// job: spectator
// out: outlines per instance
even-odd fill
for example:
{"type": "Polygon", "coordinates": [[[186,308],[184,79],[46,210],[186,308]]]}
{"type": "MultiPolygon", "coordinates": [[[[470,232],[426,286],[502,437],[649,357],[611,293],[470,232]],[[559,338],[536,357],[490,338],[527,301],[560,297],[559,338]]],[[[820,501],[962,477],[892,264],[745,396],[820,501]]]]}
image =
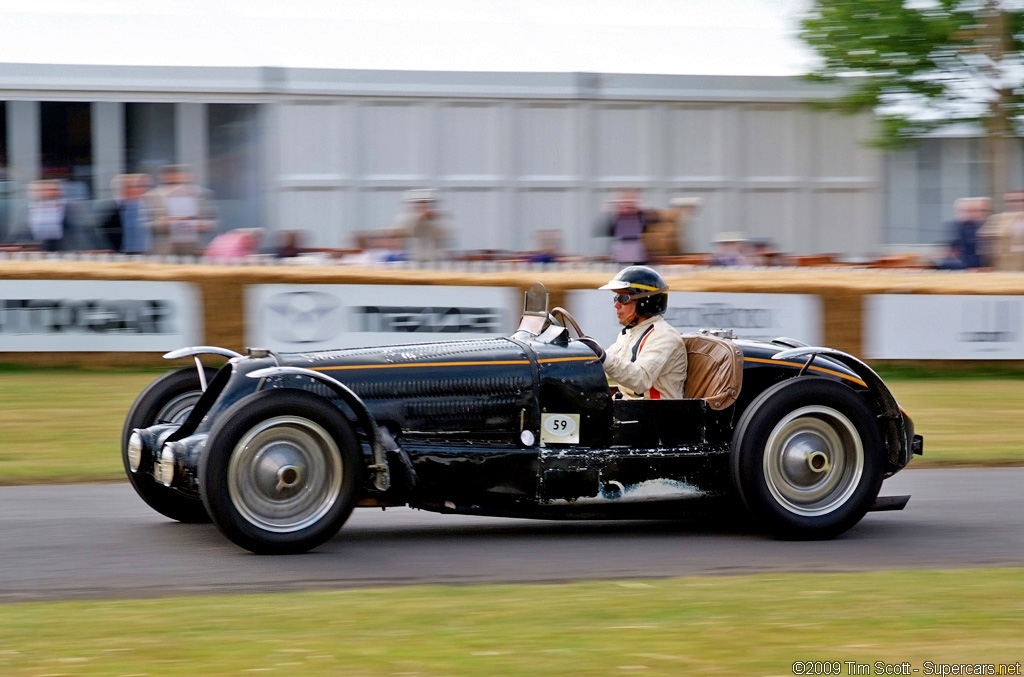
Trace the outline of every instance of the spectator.
{"type": "Polygon", "coordinates": [[[209,191],[201,188],[194,183],[189,169],[183,165],[168,165],[161,168],[159,174],[160,185],[144,196],[153,238],[153,253],[194,256],[201,252],[204,238],[215,230],[215,214],[209,191]]]}
{"type": "Polygon", "coordinates": [[[215,262],[223,263],[242,260],[259,253],[264,234],[263,230],[259,228],[243,228],[232,230],[215,236],[205,251],[205,256],[215,262]]]}
{"type": "Polygon", "coordinates": [[[942,254],[935,262],[935,269],[940,270],[963,270],[965,266],[960,254],[958,241],[955,240],[948,242],[945,250],[942,254]]]}
{"type": "Polygon", "coordinates": [[[68,251],[104,249],[106,246],[96,229],[89,188],[89,168],[80,166],[65,166],[60,165],[43,168],[43,180],[55,180],[59,185],[63,201],[65,202],[66,222],[62,246],[63,250],[68,251]]]}
{"type": "Polygon", "coordinates": [[[654,257],[676,256],[687,253],[690,249],[689,238],[695,216],[702,203],[701,199],[697,197],[678,197],[671,200],[669,208],[658,212],[658,220],[649,227],[644,239],[647,247],[649,256],[654,257]]]}
{"type": "Polygon", "coordinates": [[[272,253],[277,258],[292,258],[297,257],[303,253],[304,249],[303,244],[304,232],[300,230],[285,230],[279,232],[277,236],[277,244],[272,253]]]}
{"type": "Polygon", "coordinates": [[[781,257],[779,252],[775,248],[774,244],[770,238],[758,238],[753,240],[749,244],[749,257],[752,265],[764,267],[765,266],[779,265],[781,257]]]}
{"type": "Polygon", "coordinates": [[[614,238],[612,249],[612,261],[624,264],[645,264],[649,257],[644,241],[644,237],[650,225],[656,221],[658,217],[656,213],[643,210],[640,206],[641,192],[637,189],[622,189],[609,203],[610,213],[603,219],[599,230],[600,234],[614,238]]]}
{"type": "MultiPolygon", "coordinates": [[[[994,269],[1004,271],[1024,271],[1024,191],[1013,191],[1004,196],[1004,211],[989,218],[976,233],[981,245],[979,245],[994,269]]],[[[965,256],[965,265],[969,263],[965,256]]]]}
{"type": "Polygon", "coordinates": [[[401,238],[396,236],[395,231],[388,229],[355,233],[355,240],[357,252],[347,254],[341,258],[341,263],[351,265],[373,265],[396,262],[405,260],[401,247],[401,238]]]}
{"type": "Polygon", "coordinates": [[[966,268],[979,268],[983,266],[983,260],[979,248],[978,233],[985,221],[987,204],[980,198],[960,198],[954,202],[954,220],[951,225],[951,239],[956,241],[961,260],[966,268]]]}
{"type": "Polygon", "coordinates": [[[667,209],[668,210],[651,211],[651,221],[648,225],[643,235],[643,242],[648,258],[656,260],[678,255],[680,251],[677,238],[678,238],[677,210],[667,209]]]}
{"type": "Polygon", "coordinates": [[[561,231],[554,229],[542,229],[534,231],[534,238],[538,247],[533,251],[528,253],[527,257],[527,261],[533,263],[557,263],[560,257],[559,253],[561,248],[561,231]]]}
{"type": "Polygon", "coordinates": [[[740,232],[725,232],[715,240],[716,250],[712,255],[711,266],[740,267],[750,266],[754,264],[747,252],[748,241],[740,232]]]}
{"type": "Polygon", "coordinates": [[[147,174],[123,174],[113,178],[112,185],[115,199],[103,207],[100,219],[100,233],[110,249],[127,254],[144,254],[149,251],[151,238],[146,217],[143,195],[150,189],[150,180],[147,174]]]}
{"type": "Polygon", "coordinates": [[[427,189],[407,190],[403,197],[405,209],[397,216],[394,227],[410,246],[412,259],[419,262],[432,262],[438,260],[447,241],[450,228],[443,214],[436,207],[437,201],[433,190],[427,189]]]}
{"type": "Polygon", "coordinates": [[[43,251],[50,252],[62,251],[68,248],[66,240],[71,231],[67,200],[64,198],[61,183],[57,180],[39,180],[29,185],[28,228],[32,241],[38,244],[43,251]]]}

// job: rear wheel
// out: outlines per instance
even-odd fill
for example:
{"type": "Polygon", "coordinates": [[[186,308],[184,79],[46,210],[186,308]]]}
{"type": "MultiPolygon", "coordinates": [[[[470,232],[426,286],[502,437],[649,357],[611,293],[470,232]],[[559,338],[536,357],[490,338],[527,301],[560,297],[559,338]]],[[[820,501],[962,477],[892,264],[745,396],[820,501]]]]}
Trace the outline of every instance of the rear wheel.
{"type": "Polygon", "coordinates": [[[225,413],[211,434],[200,464],[200,483],[203,501],[218,527],[233,542],[257,554],[283,554],[303,552],[316,547],[336,534],[352,511],[362,471],[361,450],[349,423],[334,405],[311,393],[290,389],[258,392],[242,400],[225,413]]]}
{"type": "Polygon", "coordinates": [[[883,477],[884,449],[874,416],[859,396],[849,387],[823,378],[800,377],[773,386],[754,400],[740,419],[734,436],[731,461],[734,482],[744,502],[753,515],[772,532],[781,537],[809,539],[834,537],[850,528],[862,518],[878,495],[883,477]]]}
{"type": "MultiPolygon", "coordinates": [[[[160,423],[173,423],[179,425],[185,421],[202,394],[201,382],[196,368],[188,367],[169,372],[151,383],[139,396],[132,405],[123,428],[121,446],[123,464],[130,483],[142,499],[156,511],[174,520],[189,523],[202,523],[211,521],[199,496],[188,496],[164,486],[155,480],[152,473],[143,468],[133,471],[129,453],[129,440],[135,428],[144,428],[160,423]]],[[[210,382],[216,373],[216,369],[204,367],[206,383],[210,382]]]]}

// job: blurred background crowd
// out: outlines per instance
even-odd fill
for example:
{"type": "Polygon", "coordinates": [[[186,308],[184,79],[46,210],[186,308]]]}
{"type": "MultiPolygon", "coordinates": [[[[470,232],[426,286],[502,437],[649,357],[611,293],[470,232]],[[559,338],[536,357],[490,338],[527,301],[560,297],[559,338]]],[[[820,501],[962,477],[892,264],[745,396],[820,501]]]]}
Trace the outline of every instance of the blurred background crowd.
{"type": "Polygon", "coordinates": [[[948,237],[924,252],[868,258],[845,254],[794,255],[780,250],[770,238],[732,230],[717,233],[708,252],[692,246],[692,231],[704,205],[701,197],[679,196],[660,208],[645,205],[643,190],[628,187],[616,190],[594,222],[593,237],[605,251],[596,255],[564,250],[562,231],[556,228],[533,230],[534,247],[523,250],[459,250],[457,218],[442,207],[435,189],[405,190],[392,225],[352,232],[351,242],[342,247],[312,247],[310,233],[294,228],[270,233],[263,227],[224,228],[220,221],[215,193],[197,184],[190,166],[165,164],[152,173],[117,174],[111,182],[111,199],[91,199],[87,185],[69,178],[45,178],[28,183],[25,211],[0,245],[5,252],[83,253],[186,258],[215,263],[281,259],[296,263],[376,265],[401,262],[429,265],[445,261],[497,261],[551,264],[578,262],[642,263],[726,267],[809,266],[850,266],[950,270],[1024,270],[1024,190],[1004,195],[1005,210],[996,214],[990,197],[965,197],[955,200],[953,218],[942,227],[948,237]]]}
{"type": "MultiPolygon", "coordinates": [[[[560,70],[547,60],[542,68],[461,70],[355,70],[348,59],[320,66],[222,66],[200,58],[194,65],[136,65],[134,54],[120,65],[96,66],[76,62],[0,63],[0,250],[63,255],[70,251],[198,258],[207,261],[265,260],[373,264],[472,261],[655,263],[722,267],[832,265],[954,270],[1024,270],[1024,126],[1024,71],[1015,65],[1024,51],[1023,9],[997,0],[909,3],[893,0],[782,0],[748,6],[766,12],[760,20],[733,13],[725,24],[743,24],[799,48],[800,62],[769,67],[789,50],[743,57],[744,41],[732,40],[724,51],[739,64],[733,73],[683,60],[671,49],[671,64],[647,71],[625,66],[628,50],[595,49],[609,71],[560,70]],[[772,15],[786,24],[761,26],[772,15]]],[[[698,16],[675,18],[670,33],[700,28],[698,16]]],[[[652,8],[611,7],[621,19],[648,16],[652,8]]],[[[634,35],[631,21],[612,21],[617,36],[634,35]]],[[[282,40],[286,29],[270,21],[265,28],[282,40]]],[[[144,13],[129,17],[151,27],[144,13]]]]}

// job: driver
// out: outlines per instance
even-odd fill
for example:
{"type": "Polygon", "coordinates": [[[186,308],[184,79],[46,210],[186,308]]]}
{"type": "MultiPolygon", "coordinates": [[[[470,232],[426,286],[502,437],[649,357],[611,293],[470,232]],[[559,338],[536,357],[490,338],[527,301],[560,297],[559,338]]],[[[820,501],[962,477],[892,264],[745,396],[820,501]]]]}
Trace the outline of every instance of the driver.
{"type": "Polygon", "coordinates": [[[663,319],[668,300],[668,287],[661,275],[651,268],[644,266],[629,266],[618,272],[612,280],[600,288],[615,291],[614,302],[618,321],[623,327],[614,344],[605,351],[593,338],[583,337],[579,340],[585,343],[598,355],[608,376],[617,382],[624,399],[665,399],[682,398],[687,370],[687,351],[681,334],[663,319]]]}

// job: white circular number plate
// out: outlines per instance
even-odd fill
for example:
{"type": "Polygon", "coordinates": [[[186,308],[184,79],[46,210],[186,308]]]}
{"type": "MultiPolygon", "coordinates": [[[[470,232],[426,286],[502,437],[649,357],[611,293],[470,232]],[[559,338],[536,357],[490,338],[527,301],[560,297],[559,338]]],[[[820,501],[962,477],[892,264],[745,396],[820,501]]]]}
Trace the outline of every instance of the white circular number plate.
{"type": "Polygon", "coordinates": [[[546,413],[542,415],[541,443],[579,443],[579,414],[568,414],[546,413]]]}

